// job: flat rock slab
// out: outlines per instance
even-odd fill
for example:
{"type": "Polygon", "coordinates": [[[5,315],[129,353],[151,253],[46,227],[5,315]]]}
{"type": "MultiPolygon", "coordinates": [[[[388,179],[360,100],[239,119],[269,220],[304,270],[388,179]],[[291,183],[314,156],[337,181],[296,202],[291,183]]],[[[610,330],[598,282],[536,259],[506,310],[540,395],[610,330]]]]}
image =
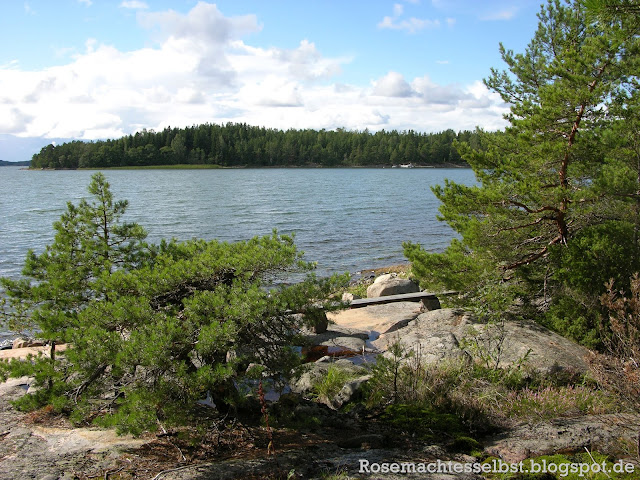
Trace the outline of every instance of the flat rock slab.
{"type": "Polygon", "coordinates": [[[130,435],[117,435],[115,430],[80,428],[74,428],[70,429],[39,426],[32,426],[32,434],[43,439],[46,443],[47,450],[58,455],[74,454],[81,452],[91,452],[96,453],[114,450],[118,450],[138,448],[149,441],[140,438],[136,438],[130,435]]]}
{"type": "Polygon", "coordinates": [[[137,448],[150,440],[128,436],[117,436],[114,430],[109,430],[82,428],[64,428],[36,425],[26,421],[30,416],[17,412],[9,403],[23,395],[33,379],[26,377],[20,377],[0,384],[0,480],[29,479],[49,480],[78,478],[78,474],[82,473],[84,477],[103,477],[105,470],[116,468],[123,451],[137,448]]]}
{"type": "Polygon", "coordinates": [[[345,327],[340,325],[330,324],[326,332],[318,334],[309,334],[305,336],[308,342],[314,346],[323,346],[328,347],[329,354],[339,350],[350,351],[357,353],[366,350],[366,342],[370,336],[369,332],[363,330],[345,327]]]}
{"type": "MultiPolygon", "coordinates": [[[[322,444],[311,448],[281,452],[271,457],[242,460],[227,460],[215,464],[197,465],[163,475],[161,480],[196,480],[212,478],[220,480],[233,480],[247,478],[286,478],[287,472],[295,471],[295,478],[304,478],[310,480],[323,480],[329,478],[338,478],[384,480],[426,479],[431,480],[482,480],[482,476],[463,473],[437,473],[429,474],[405,473],[361,473],[359,469],[362,461],[366,465],[410,462],[410,463],[433,462],[437,459],[418,452],[412,454],[404,450],[394,450],[375,448],[362,448],[362,445],[379,440],[375,435],[362,436],[361,448],[340,448],[336,445],[322,444]],[[334,477],[330,475],[335,472],[341,472],[334,477]]],[[[465,463],[471,460],[466,458],[458,460],[449,456],[437,457],[445,462],[451,458],[453,463],[465,463]]]]}
{"type": "Polygon", "coordinates": [[[411,321],[418,317],[422,311],[420,302],[398,302],[389,304],[375,305],[361,308],[329,313],[328,318],[338,326],[372,332],[376,332],[379,334],[389,333],[405,326],[411,321]]]}
{"type": "Polygon", "coordinates": [[[508,463],[517,463],[531,457],[560,453],[585,453],[586,449],[615,456],[625,456],[624,447],[636,444],[638,437],[637,427],[640,423],[640,416],[630,414],[608,414],[560,419],[533,425],[529,424],[522,425],[485,441],[485,452],[490,455],[498,457],[508,463]]]}

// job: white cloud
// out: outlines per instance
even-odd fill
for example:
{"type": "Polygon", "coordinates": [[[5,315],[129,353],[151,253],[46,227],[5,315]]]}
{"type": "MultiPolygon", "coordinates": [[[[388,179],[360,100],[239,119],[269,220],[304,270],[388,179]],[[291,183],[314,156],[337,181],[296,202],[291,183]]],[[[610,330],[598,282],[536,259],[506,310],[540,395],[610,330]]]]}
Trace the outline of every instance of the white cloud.
{"type": "Polygon", "coordinates": [[[120,5],[121,8],[134,9],[147,9],[150,7],[145,2],[137,0],[130,0],[128,1],[123,1],[120,5]]]}
{"type": "Polygon", "coordinates": [[[394,72],[389,72],[389,73],[374,83],[373,95],[391,97],[407,97],[413,94],[411,87],[400,73],[394,72]]]}
{"type": "Polygon", "coordinates": [[[313,42],[303,38],[296,48],[261,48],[245,43],[244,37],[261,29],[255,16],[225,17],[215,5],[199,2],[187,15],[174,12],[138,12],[139,23],[156,34],[157,44],[131,51],[122,51],[92,39],[87,40],[84,52],[74,54],[66,64],[35,71],[25,71],[14,63],[0,66],[0,133],[29,137],[93,139],[120,136],[144,128],[160,130],[167,126],[184,126],[208,122],[242,122],[276,128],[286,128],[409,129],[425,131],[472,128],[478,125],[488,128],[503,127],[505,107],[497,96],[489,93],[481,83],[470,85],[438,85],[425,76],[407,80],[400,72],[389,72],[365,85],[347,84],[339,77],[352,58],[324,56],[313,42]]]}
{"type": "Polygon", "coordinates": [[[382,21],[378,24],[378,28],[384,29],[403,30],[407,31],[409,33],[415,33],[420,30],[427,28],[436,28],[440,26],[439,20],[420,19],[413,17],[403,20],[399,20],[393,17],[385,16],[382,21]]]}
{"type": "Polygon", "coordinates": [[[53,49],[53,53],[55,58],[61,58],[69,56],[71,54],[76,52],[76,51],[75,47],[57,47],[53,46],[52,49],[53,49]]]}
{"type": "Polygon", "coordinates": [[[92,0],[77,0],[79,4],[80,3],[86,5],[88,7],[92,5],[92,0]]]}
{"type": "Polygon", "coordinates": [[[222,44],[250,33],[258,31],[262,28],[258,25],[256,15],[249,15],[234,17],[225,17],[215,5],[200,1],[186,16],[172,10],[161,12],[139,12],[138,17],[141,24],[147,28],[159,28],[162,35],[162,40],[172,37],[176,39],[183,39],[212,44],[222,44]]]}
{"type": "Polygon", "coordinates": [[[413,34],[422,29],[435,28],[440,27],[440,21],[438,20],[421,19],[413,17],[406,19],[400,19],[404,13],[404,5],[396,3],[393,8],[393,16],[385,16],[382,21],[379,22],[377,26],[381,29],[403,30],[413,34]]]}
{"type": "Polygon", "coordinates": [[[36,12],[31,6],[29,3],[30,2],[24,2],[24,9],[26,14],[29,15],[35,15],[36,13],[36,12]]]}

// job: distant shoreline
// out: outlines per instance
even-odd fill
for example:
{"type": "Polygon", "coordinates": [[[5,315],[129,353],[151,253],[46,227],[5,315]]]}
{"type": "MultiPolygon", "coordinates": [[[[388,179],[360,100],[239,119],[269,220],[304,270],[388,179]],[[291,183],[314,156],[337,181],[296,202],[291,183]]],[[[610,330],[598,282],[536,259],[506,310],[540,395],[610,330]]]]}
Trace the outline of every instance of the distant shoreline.
{"type": "Polygon", "coordinates": [[[30,165],[31,161],[24,161],[12,162],[8,161],[0,160],[0,167],[8,166],[9,167],[14,167],[12,166],[21,167],[30,167],[30,165]]]}
{"type": "Polygon", "coordinates": [[[378,165],[354,166],[326,166],[311,164],[306,165],[274,166],[226,166],[202,164],[153,165],[143,166],[94,167],[88,168],[27,168],[24,170],[41,171],[61,171],[68,170],[72,171],[83,170],[91,171],[108,170],[194,170],[205,169],[209,170],[226,169],[323,169],[394,169],[403,170],[432,168],[445,169],[455,168],[466,169],[471,168],[466,164],[461,164],[445,163],[447,164],[427,165],[416,165],[411,168],[396,168],[391,164],[378,165]]]}

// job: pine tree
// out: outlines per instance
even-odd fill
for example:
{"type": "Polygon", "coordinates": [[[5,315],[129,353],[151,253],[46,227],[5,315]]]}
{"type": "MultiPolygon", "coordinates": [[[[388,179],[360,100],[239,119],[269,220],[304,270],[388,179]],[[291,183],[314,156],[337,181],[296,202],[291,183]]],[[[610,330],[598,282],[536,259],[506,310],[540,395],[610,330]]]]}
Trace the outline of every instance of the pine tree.
{"type": "Polygon", "coordinates": [[[21,399],[20,406],[28,409],[48,403],[80,420],[91,417],[134,433],[155,429],[158,421],[169,424],[186,421],[200,399],[210,396],[221,411],[242,400],[239,388],[247,384],[250,374],[266,375],[275,379],[288,376],[300,358],[294,345],[302,345],[301,328],[314,320],[318,311],[340,308],[341,302],[327,300],[348,278],[342,275],[320,280],[310,273],[313,265],[303,261],[291,237],[274,234],[237,243],[197,240],[184,242],[164,241],[156,247],[144,243],[145,232],[139,225],[120,222],[127,202],[115,202],[103,174],[94,175],[89,189],[94,201],[68,205],[67,211],[55,225],[56,238],[41,256],[30,251],[21,280],[2,279],[2,285],[9,300],[1,318],[12,327],[35,327],[43,339],[68,342],[72,347],[53,357],[0,365],[0,374],[33,375],[42,389],[21,399]],[[307,272],[306,278],[292,285],[282,284],[282,277],[307,272]]]}
{"type": "MultiPolygon", "coordinates": [[[[637,95],[630,95],[637,87],[640,20],[635,16],[598,17],[579,0],[563,3],[558,0],[550,0],[539,13],[539,27],[524,53],[516,54],[501,45],[500,50],[508,71],[492,70],[485,84],[511,105],[508,128],[498,133],[480,132],[480,148],[473,149],[467,145],[458,146],[461,154],[474,170],[478,183],[475,187],[448,183],[433,190],[441,202],[440,218],[450,224],[461,236],[443,254],[428,254],[419,245],[405,244],[405,253],[425,285],[453,288],[469,292],[474,301],[494,303],[493,311],[500,315],[516,298],[550,302],[563,296],[571,296],[579,285],[567,279],[567,274],[575,279],[586,271],[599,269],[598,264],[579,265],[578,251],[569,247],[580,245],[580,249],[599,248],[598,242],[612,241],[627,244],[624,208],[616,203],[620,192],[600,188],[615,168],[602,137],[618,121],[611,107],[617,101],[625,111],[631,102],[637,102],[637,95]],[[618,229],[603,229],[595,235],[593,229],[606,222],[614,222],[618,229]]],[[[605,288],[598,278],[586,288],[605,288]]],[[[611,257],[612,268],[621,267],[620,259],[611,257]]],[[[586,335],[586,331],[572,332],[577,336],[586,335]]],[[[584,327],[593,330],[594,325],[584,327]]]]}

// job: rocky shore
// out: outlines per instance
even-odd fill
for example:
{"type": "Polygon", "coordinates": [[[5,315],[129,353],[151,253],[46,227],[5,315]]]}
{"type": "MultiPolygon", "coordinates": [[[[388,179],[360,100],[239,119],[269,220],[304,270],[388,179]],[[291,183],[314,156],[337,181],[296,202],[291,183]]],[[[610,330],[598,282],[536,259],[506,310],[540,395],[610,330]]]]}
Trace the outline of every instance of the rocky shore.
{"type": "MultiPolygon", "coordinates": [[[[27,394],[32,378],[9,379],[0,388],[0,479],[29,478],[37,479],[116,478],[191,479],[207,478],[230,479],[307,479],[348,478],[405,479],[408,474],[360,472],[363,464],[452,462],[461,465],[473,464],[489,457],[512,463],[542,455],[599,452],[634,462],[634,453],[624,447],[637,445],[639,416],[631,414],[584,415],[517,424],[482,435],[473,451],[458,448],[448,439],[425,441],[407,436],[393,429],[359,406],[360,393],[371,377],[370,366],[378,355],[390,356],[389,347],[394,344],[419,352],[423,363],[438,365],[448,362],[473,361],[473,352],[466,348],[471,337],[476,342],[501,337],[504,347],[500,352],[500,368],[516,365],[526,360],[528,368],[545,376],[565,372],[580,374],[588,372],[588,350],[536,324],[528,322],[506,323],[500,327],[481,324],[467,311],[451,308],[440,308],[435,302],[405,301],[349,309],[328,315],[328,324],[307,333],[311,348],[319,358],[308,363],[299,377],[290,384],[290,391],[269,406],[273,418],[286,417],[301,428],[275,426],[271,444],[260,422],[212,424],[219,428],[216,445],[209,432],[198,445],[173,431],[140,437],[118,436],[111,430],[72,427],[67,420],[47,410],[24,414],[13,409],[10,401],[27,394]],[[336,393],[322,398],[314,394],[314,386],[331,369],[345,371],[348,379],[336,393]],[[311,418],[317,425],[308,429],[311,418]]],[[[373,297],[416,291],[417,285],[394,275],[385,275],[367,288],[373,297]]],[[[17,358],[47,350],[46,346],[21,346],[0,352],[0,358],[17,358]]],[[[475,473],[447,473],[441,472],[413,478],[446,479],[474,479],[487,478],[475,473]]]]}

